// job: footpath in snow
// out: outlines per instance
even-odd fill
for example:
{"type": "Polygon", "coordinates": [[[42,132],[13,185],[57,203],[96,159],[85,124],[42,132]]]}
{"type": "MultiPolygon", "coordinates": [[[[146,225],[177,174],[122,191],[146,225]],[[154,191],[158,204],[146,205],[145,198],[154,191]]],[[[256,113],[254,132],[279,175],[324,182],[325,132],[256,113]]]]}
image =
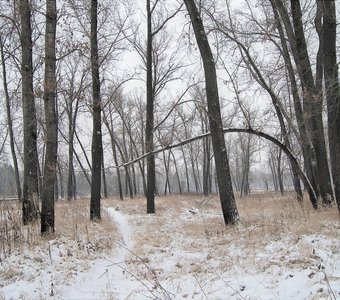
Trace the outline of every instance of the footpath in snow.
{"type": "Polygon", "coordinates": [[[107,209],[112,219],[118,226],[121,237],[119,241],[118,246],[115,250],[112,257],[95,261],[93,267],[87,272],[80,275],[77,279],[75,284],[68,286],[62,288],[62,293],[57,299],[80,299],[84,300],[105,299],[124,299],[129,297],[131,292],[131,285],[135,284],[127,278],[130,277],[126,272],[126,257],[131,249],[133,248],[132,231],[125,216],[119,211],[114,209],[112,206],[107,209]],[[128,287],[122,282],[127,282],[130,286],[128,287]]]}

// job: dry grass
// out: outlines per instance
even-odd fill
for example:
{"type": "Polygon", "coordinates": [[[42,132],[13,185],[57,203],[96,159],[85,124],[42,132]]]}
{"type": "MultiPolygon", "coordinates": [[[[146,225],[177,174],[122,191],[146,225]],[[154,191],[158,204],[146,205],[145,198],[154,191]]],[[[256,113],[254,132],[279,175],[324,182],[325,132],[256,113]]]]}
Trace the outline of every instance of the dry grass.
{"type": "Polygon", "coordinates": [[[0,261],[11,255],[14,251],[18,250],[22,250],[24,245],[33,246],[39,244],[40,240],[40,236],[38,224],[34,224],[26,226],[22,226],[21,208],[21,204],[17,201],[0,201],[0,261]]]}
{"type": "Polygon", "coordinates": [[[59,241],[71,240],[77,242],[79,250],[93,251],[106,253],[111,250],[115,245],[114,237],[117,237],[117,229],[106,211],[102,209],[102,220],[99,222],[91,222],[89,219],[89,200],[80,199],[75,201],[58,201],[55,206],[55,234],[42,238],[40,234],[40,226],[39,222],[25,226],[22,225],[21,208],[21,204],[17,201],[0,201],[0,260],[4,260],[14,252],[19,253],[25,249],[34,247],[40,245],[40,246],[47,245],[48,240],[54,239],[56,244],[59,241]]]}
{"type": "MultiPolygon", "coordinates": [[[[160,197],[156,199],[156,214],[152,216],[146,216],[146,199],[129,199],[122,202],[117,200],[110,200],[111,205],[119,207],[123,212],[131,215],[131,222],[135,230],[135,245],[134,252],[139,256],[146,259],[152,255],[156,254],[162,257],[162,253],[168,254],[174,251],[180,251],[185,260],[178,258],[177,265],[177,272],[184,273],[192,272],[196,274],[200,273],[215,272],[216,268],[224,272],[236,266],[244,268],[250,265],[256,265],[265,270],[274,264],[297,264],[301,266],[309,264],[313,257],[313,249],[300,240],[305,235],[313,235],[320,234],[332,239],[340,239],[340,222],[339,215],[335,207],[331,208],[321,208],[316,212],[306,200],[302,207],[292,196],[282,196],[275,194],[256,194],[248,198],[237,199],[238,208],[243,222],[238,226],[225,226],[222,217],[219,198],[215,196],[208,198],[197,196],[184,196],[160,197]],[[279,249],[277,255],[272,261],[268,261],[268,257],[259,257],[257,253],[266,253],[266,247],[274,242],[287,242],[287,249],[279,249]],[[287,259],[294,250],[300,255],[298,260],[287,259]],[[205,252],[204,261],[197,261],[195,254],[205,252]]],[[[153,266],[157,269],[157,260],[153,266]]]]}
{"type": "Polygon", "coordinates": [[[93,250],[106,253],[111,250],[115,245],[115,241],[118,235],[116,226],[105,209],[101,210],[102,219],[98,222],[93,222],[89,220],[90,203],[88,199],[80,199],[73,201],[59,201],[56,205],[56,222],[55,227],[57,236],[61,236],[67,239],[76,240],[79,244],[84,243],[79,247],[85,247],[86,244],[92,246],[93,250]]]}

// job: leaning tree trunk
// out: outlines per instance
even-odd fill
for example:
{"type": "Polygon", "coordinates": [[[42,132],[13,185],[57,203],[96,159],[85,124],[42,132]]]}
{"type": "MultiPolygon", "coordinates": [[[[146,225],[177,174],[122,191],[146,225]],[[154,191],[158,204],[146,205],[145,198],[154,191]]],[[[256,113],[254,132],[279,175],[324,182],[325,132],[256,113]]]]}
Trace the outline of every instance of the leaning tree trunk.
{"type": "Polygon", "coordinates": [[[292,64],[286,39],[277,8],[274,0],[270,0],[272,6],[275,19],[277,25],[282,47],[282,53],[288,73],[292,94],[295,114],[299,132],[299,137],[302,149],[302,152],[307,175],[318,196],[320,195],[320,190],[318,178],[319,177],[317,165],[311,162],[316,161],[315,157],[315,153],[309,136],[301,103],[298,89],[294,71],[292,64]]]}
{"type": "Polygon", "coordinates": [[[54,205],[55,195],[54,191],[57,172],[57,132],[56,103],[56,76],[55,72],[56,66],[55,45],[57,16],[56,7],[56,0],[47,0],[46,5],[46,23],[45,46],[45,66],[44,97],[46,132],[46,151],[44,163],[44,171],[42,195],[41,226],[41,234],[54,232],[54,218],[55,220],[54,205]]]}
{"type": "Polygon", "coordinates": [[[221,204],[225,224],[234,224],[238,223],[240,219],[237,208],[232,185],[226,147],[224,137],[220,108],[215,63],[205,31],[201,17],[198,11],[194,0],[184,0],[188,12],[194,29],[196,39],[202,58],[204,67],[209,121],[211,132],[213,149],[221,204]]]}
{"type": "Polygon", "coordinates": [[[91,34],[90,38],[91,48],[91,59],[93,103],[93,123],[92,146],[92,172],[91,189],[90,212],[90,219],[92,220],[101,219],[101,211],[100,207],[101,203],[101,179],[102,149],[102,139],[101,116],[101,106],[100,89],[99,66],[98,50],[97,29],[97,7],[98,5],[97,0],[91,0],[91,34]]]}
{"type": "Polygon", "coordinates": [[[5,95],[6,109],[7,119],[7,123],[10,140],[10,146],[12,157],[14,167],[17,190],[18,200],[22,200],[20,179],[19,172],[18,163],[15,148],[15,142],[13,128],[12,116],[11,109],[10,98],[8,89],[7,76],[7,72],[6,68],[4,51],[2,39],[0,35],[0,42],[1,58],[2,64],[3,82],[5,95]]]}
{"type": "Polygon", "coordinates": [[[295,41],[290,41],[291,45],[294,43],[296,47],[297,57],[295,55],[296,64],[299,64],[300,74],[300,78],[302,82],[303,95],[305,103],[305,114],[307,117],[307,124],[310,130],[312,143],[315,151],[319,175],[320,188],[323,204],[329,205],[333,200],[333,194],[327,158],[325,142],[324,131],[322,116],[322,91],[317,90],[314,80],[308,53],[307,46],[303,29],[301,8],[299,0],[291,0],[291,8],[293,23],[295,34],[295,41]]]}
{"type": "Polygon", "coordinates": [[[23,190],[23,201],[22,212],[24,225],[37,219],[38,201],[38,185],[37,168],[38,164],[37,159],[37,147],[36,143],[37,139],[37,130],[36,111],[33,90],[33,81],[32,42],[31,38],[32,34],[31,23],[31,18],[30,1],[26,0],[21,0],[20,3],[21,29],[21,36],[22,58],[21,64],[22,82],[23,123],[24,131],[24,167],[23,190]]]}
{"type": "Polygon", "coordinates": [[[340,212],[340,135],[340,93],[338,73],[338,69],[336,47],[336,25],[335,2],[323,0],[323,7],[324,11],[323,20],[323,25],[324,47],[323,51],[324,75],[326,94],[328,113],[328,131],[329,139],[330,157],[335,196],[339,212],[340,212]]]}

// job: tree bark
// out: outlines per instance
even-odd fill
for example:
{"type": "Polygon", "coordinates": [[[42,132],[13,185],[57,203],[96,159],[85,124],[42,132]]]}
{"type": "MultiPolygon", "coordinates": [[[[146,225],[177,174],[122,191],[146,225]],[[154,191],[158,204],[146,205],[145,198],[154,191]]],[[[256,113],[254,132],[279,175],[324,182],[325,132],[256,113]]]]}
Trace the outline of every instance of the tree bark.
{"type": "Polygon", "coordinates": [[[23,223],[25,225],[37,219],[37,212],[39,208],[38,199],[38,185],[37,168],[38,164],[37,157],[37,129],[36,110],[33,91],[33,73],[32,50],[31,10],[30,1],[26,0],[21,0],[20,3],[21,29],[21,37],[22,57],[21,64],[22,86],[22,92],[24,136],[24,167],[23,190],[23,202],[22,206],[23,216],[23,223]]]}
{"type": "Polygon", "coordinates": [[[240,220],[233,191],[226,148],[223,131],[219,100],[217,80],[215,65],[214,59],[209,45],[201,17],[195,4],[194,0],[184,0],[188,12],[193,26],[198,47],[200,51],[204,66],[207,101],[209,117],[209,121],[211,132],[213,149],[221,204],[225,224],[237,224],[240,220]]]}
{"type": "Polygon", "coordinates": [[[56,73],[55,75],[56,65],[55,45],[56,37],[56,25],[57,19],[56,4],[56,0],[47,0],[46,5],[46,22],[45,45],[45,66],[44,97],[46,132],[46,150],[44,168],[43,186],[42,193],[41,227],[41,232],[42,234],[54,232],[54,224],[55,214],[54,210],[55,194],[55,186],[57,171],[57,128],[56,105],[56,73]]]}
{"type": "Polygon", "coordinates": [[[98,49],[97,26],[97,13],[98,5],[97,0],[91,0],[91,34],[90,38],[91,50],[91,59],[92,81],[93,112],[93,123],[92,146],[92,169],[91,188],[90,211],[90,220],[96,220],[101,219],[101,179],[102,149],[102,139],[101,116],[101,106],[100,87],[99,66],[98,49]]]}
{"type": "Polygon", "coordinates": [[[324,46],[323,50],[324,76],[327,102],[328,122],[328,131],[330,154],[330,158],[332,174],[335,196],[339,212],[340,214],[340,136],[340,93],[338,73],[338,69],[336,47],[336,25],[335,0],[323,0],[323,26],[324,46]]]}
{"type": "MultiPolygon", "coordinates": [[[[150,4],[150,0],[146,0],[147,12],[147,55],[146,59],[147,75],[146,83],[147,97],[146,120],[145,138],[146,152],[149,152],[153,150],[154,114],[154,101],[152,68],[152,37],[153,39],[152,30],[152,14],[150,4]]],[[[156,186],[155,167],[155,157],[152,155],[147,158],[147,189],[146,193],[147,201],[147,214],[155,213],[155,190],[156,186]]]]}
{"type": "Polygon", "coordinates": [[[325,144],[324,131],[322,116],[322,91],[318,91],[314,80],[308,53],[307,46],[303,29],[301,8],[299,0],[291,0],[291,9],[293,22],[293,26],[295,33],[295,42],[297,53],[297,59],[296,64],[299,64],[301,69],[300,76],[302,84],[303,95],[304,99],[305,113],[307,117],[307,121],[311,134],[312,143],[315,151],[319,174],[320,191],[321,193],[323,204],[328,205],[333,202],[333,193],[332,189],[325,144]]]}

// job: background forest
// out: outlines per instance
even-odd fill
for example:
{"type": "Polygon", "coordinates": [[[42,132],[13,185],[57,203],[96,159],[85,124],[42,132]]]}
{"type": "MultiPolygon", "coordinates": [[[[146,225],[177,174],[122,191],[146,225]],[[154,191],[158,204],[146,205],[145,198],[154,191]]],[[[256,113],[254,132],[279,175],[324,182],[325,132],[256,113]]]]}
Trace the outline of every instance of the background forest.
{"type": "MultiPolygon", "coordinates": [[[[0,193],[2,198],[15,197],[22,199],[24,223],[36,218],[37,198],[42,199],[42,232],[54,229],[54,199],[91,196],[90,218],[100,218],[100,198],[112,196],[127,197],[148,196],[148,212],[154,212],[154,195],[202,193],[207,195],[221,191],[216,141],[223,141],[221,135],[214,139],[214,130],[225,130],[226,151],[222,150],[222,157],[228,157],[226,181],[242,196],[256,190],[295,191],[297,199],[301,202],[305,188],[314,207],[340,203],[339,138],[340,115],[337,56],[336,13],[338,9],[334,1],[309,0],[295,1],[278,0],[212,1],[130,1],[36,1],[32,0],[8,1],[1,0],[0,29],[1,63],[1,100],[4,108],[1,118],[1,152],[0,193]],[[200,33],[203,42],[208,40],[216,73],[221,113],[216,114],[209,94],[206,57],[199,42],[200,33]],[[222,123],[215,125],[220,114],[222,123]],[[157,152],[139,159],[143,154],[157,152]]],[[[233,192],[230,188],[226,203],[232,203],[233,192]]],[[[239,219],[236,215],[224,221],[233,223],[239,219]]]]}

